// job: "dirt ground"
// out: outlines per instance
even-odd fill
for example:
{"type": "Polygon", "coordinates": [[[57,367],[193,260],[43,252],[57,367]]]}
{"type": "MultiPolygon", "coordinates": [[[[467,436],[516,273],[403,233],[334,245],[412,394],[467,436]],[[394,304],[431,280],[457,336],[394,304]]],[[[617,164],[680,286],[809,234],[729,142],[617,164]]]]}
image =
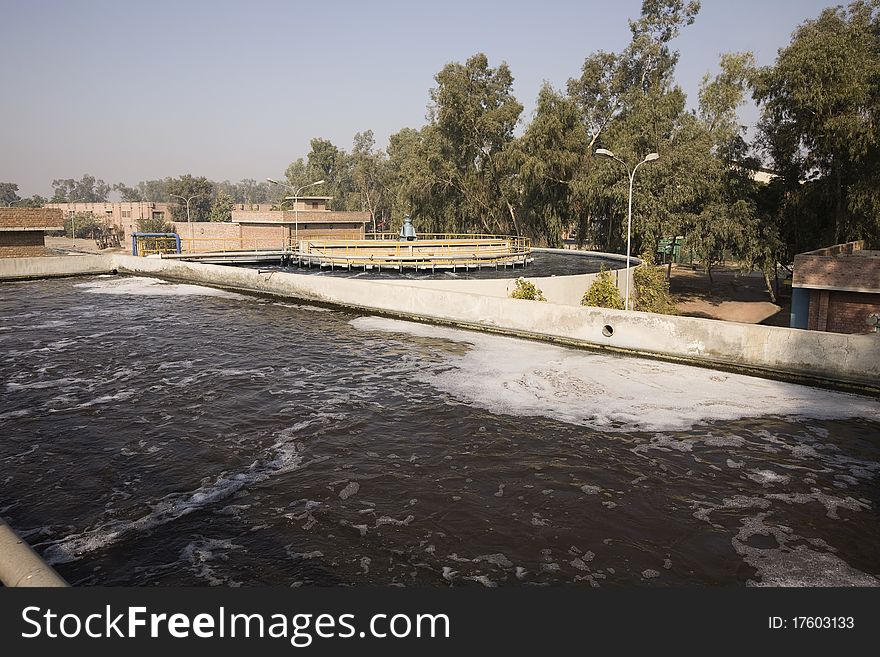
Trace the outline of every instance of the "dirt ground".
{"type": "Polygon", "coordinates": [[[47,248],[61,252],[100,253],[125,252],[124,246],[120,248],[99,249],[94,239],[84,238],[77,238],[45,236],[45,244],[47,248]]]}
{"type": "Polygon", "coordinates": [[[790,311],[790,287],[780,279],[780,294],[776,304],[771,303],[761,272],[746,273],[731,267],[721,267],[713,272],[713,281],[702,271],[683,266],[673,265],[670,281],[670,290],[681,315],[738,322],[779,326],[788,326],[790,311]]]}

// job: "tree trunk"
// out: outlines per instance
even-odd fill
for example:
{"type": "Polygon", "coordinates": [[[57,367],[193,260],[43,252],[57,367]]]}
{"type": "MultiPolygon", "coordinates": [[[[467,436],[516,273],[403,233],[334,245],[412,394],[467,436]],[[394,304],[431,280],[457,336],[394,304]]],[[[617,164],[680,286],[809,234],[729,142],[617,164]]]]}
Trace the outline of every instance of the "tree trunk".
{"type": "Polygon", "coordinates": [[[842,173],[838,163],[835,167],[835,241],[836,245],[844,241],[844,233],[843,224],[844,220],[843,213],[842,173]]]}
{"type": "Polygon", "coordinates": [[[768,270],[764,267],[763,273],[765,284],[770,297],[771,302],[775,304],[777,299],[776,295],[774,292],[773,287],[771,283],[768,270]]]}
{"type": "Polygon", "coordinates": [[[520,236],[521,234],[519,229],[515,210],[510,201],[506,202],[508,210],[510,214],[514,227],[516,236],[520,236]]]}

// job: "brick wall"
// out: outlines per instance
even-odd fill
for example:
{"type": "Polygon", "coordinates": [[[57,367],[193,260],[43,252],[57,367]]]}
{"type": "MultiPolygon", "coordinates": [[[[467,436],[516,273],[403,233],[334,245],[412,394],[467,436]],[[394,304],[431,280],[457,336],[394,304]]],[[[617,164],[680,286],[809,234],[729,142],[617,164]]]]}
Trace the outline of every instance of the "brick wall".
{"type": "Polygon", "coordinates": [[[811,290],[807,329],[840,333],[857,334],[869,333],[873,330],[866,322],[868,315],[875,313],[880,313],[880,294],[875,294],[855,292],[819,290],[811,290]]]}
{"type": "Polygon", "coordinates": [[[43,256],[49,254],[44,245],[44,235],[42,231],[28,230],[30,231],[0,231],[0,257],[26,257],[43,256]]]}
{"type": "Polygon", "coordinates": [[[872,252],[865,252],[860,248],[861,242],[850,243],[795,256],[792,283],[793,287],[836,289],[865,292],[880,292],[880,257],[874,256],[872,252]]]}
{"type": "Polygon", "coordinates": [[[842,333],[870,333],[873,329],[865,323],[869,314],[880,313],[880,294],[874,294],[851,292],[832,291],[829,295],[827,329],[828,331],[842,333]]]}
{"type": "MultiPolygon", "coordinates": [[[[287,227],[282,225],[240,224],[242,244],[242,248],[247,249],[261,248],[266,249],[277,249],[281,248],[283,239],[287,231],[287,227]]],[[[292,226],[289,230],[292,236],[293,231],[292,226]]]]}
{"type": "Polygon", "coordinates": [[[180,236],[183,250],[193,252],[205,252],[241,249],[241,230],[239,225],[225,222],[196,222],[188,223],[184,221],[171,223],[175,232],[180,236]]]}

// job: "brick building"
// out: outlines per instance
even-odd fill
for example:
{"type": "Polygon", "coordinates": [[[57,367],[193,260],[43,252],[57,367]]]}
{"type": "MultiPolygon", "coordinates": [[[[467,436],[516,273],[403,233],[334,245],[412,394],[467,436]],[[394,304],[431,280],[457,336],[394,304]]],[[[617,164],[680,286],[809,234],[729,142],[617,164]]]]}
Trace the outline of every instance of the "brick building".
{"type": "Polygon", "coordinates": [[[116,228],[124,233],[124,239],[128,240],[132,233],[139,230],[138,224],[146,218],[172,224],[182,238],[239,238],[250,241],[274,239],[279,241],[286,236],[291,240],[296,233],[304,237],[332,234],[339,237],[363,237],[365,224],[370,221],[369,213],[359,212],[335,212],[327,209],[332,197],[320,196],[307,196],[283,202],[284,211],[273,211],[274,204],[235,204],[232,209],[232,222],[241,226],[223,228],[221,222],[215,222],[213,228],[206,222],[194,222],[191,227],[184,221],[173,222],[172,209],[177,203],[155,202],[104,202],[48,203],[44,207],[60,210],[65,218],[74,214],[88,214],[94,216],[103,225],[116,228]],[[202,224],[208,227],[199,229],[195,227],[202,224]]]}
{"type": "Polygon", "coordinates": [[[98,222],[108,227],[114,227],[123,232],[127,239],[132,232],[138,231],[138,222],[147,219],[154,219],[169,223],[172,218],[171,209],[174,204],[170,203],[140,202],[119,202],[115,203],[107,202],[77,202],[75,203],[47,203],[44,207],[60,210],[65,218],[75,214],[86,214],[94,216],[98,222]]]}
{"type": "Polygon", "coordinates": [[[45,231],[55,231],[65,229],[61,211],[57,209],[37,208],[0,208],[0,257],[24,257],[43,256],[48,254],[45,244],[45,231]]]}
{"type": "Polygon", "coordinates": [[[794,270],[792,282],[792,294],[791,327],[796,328],[843,333],[869,333],[875,331],[868,318],[873,314],[880,313],[880,251],[864,250],[864,242],[851,242],[797,255],[794,261],[794,270]]]}

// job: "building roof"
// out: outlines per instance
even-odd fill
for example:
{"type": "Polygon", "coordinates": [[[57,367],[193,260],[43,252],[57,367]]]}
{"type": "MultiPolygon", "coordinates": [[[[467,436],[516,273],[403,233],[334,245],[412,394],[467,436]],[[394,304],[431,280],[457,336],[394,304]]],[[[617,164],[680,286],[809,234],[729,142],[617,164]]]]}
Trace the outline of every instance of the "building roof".
{"type": "Polygon", "coordinates": [[[63,215],[60,209],[40,208],[0,208],[0,231],[40,231],[63,230],[64,226],[63,215]]]}
{"type": "Polygon", "coordinates": [[[366,212],[341,212],[325,210],[312,211],[308,210],[301,210],[297,212],[292,210],[282,211],[232,211],[232,222],[243,224],[281,224],[338,223],[367,223],[371,221],[370,213],[366,212]]]}

